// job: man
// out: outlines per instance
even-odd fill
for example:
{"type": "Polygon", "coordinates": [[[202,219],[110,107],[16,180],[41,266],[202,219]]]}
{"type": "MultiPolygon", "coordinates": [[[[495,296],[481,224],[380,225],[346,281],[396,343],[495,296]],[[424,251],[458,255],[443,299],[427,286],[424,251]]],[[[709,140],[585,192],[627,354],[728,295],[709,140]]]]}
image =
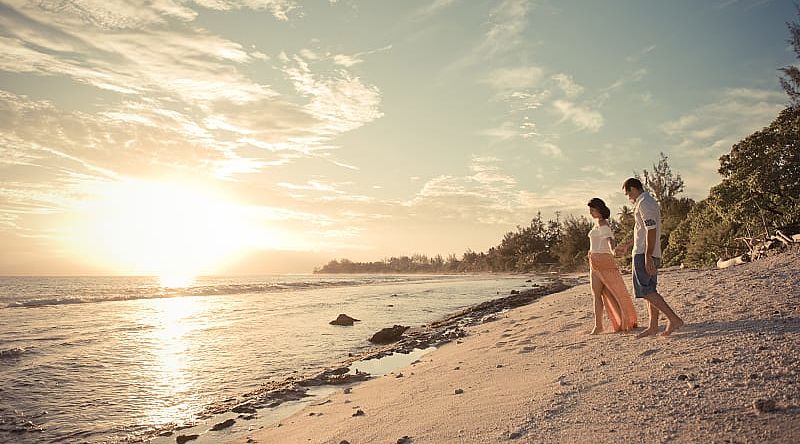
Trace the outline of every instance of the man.
{"type": "Polygon", "coordinates": [[[644,191],[641,181],[635,178],[628,178],[623,185],[624,193],[633,204],[635,221],[633,242],[617,246],[615,253],[620,254],[633,245],[633,253],[632,273],[635,298],[643,298],[647,301],[649,317],[649,326],[636,337],[640,338],[658,333],[659,312],[663,312],[667,318],[667,325],[661,336],[668,336],[684,325],[683,320],[677,316],[656,289],[657,283],[657,269],[660,264],[661,252],[660,244],[661,224],[661,216],[658,204],[650,194],[644,191]]]}

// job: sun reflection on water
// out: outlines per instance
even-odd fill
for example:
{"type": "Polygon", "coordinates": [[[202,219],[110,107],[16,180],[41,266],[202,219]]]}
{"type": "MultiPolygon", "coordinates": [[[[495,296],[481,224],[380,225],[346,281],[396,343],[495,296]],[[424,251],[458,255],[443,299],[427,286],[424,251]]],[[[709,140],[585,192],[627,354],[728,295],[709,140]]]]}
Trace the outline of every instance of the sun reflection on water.
{"type": "Polygon", "coordinates": [[[149,341],[153,367],[150,371],[153,395],[149,401],[152,405],[148,409],[149,422],[159,424],[183,418],[187,420],[192,413],[190,404],[191,392],[195,387],[190,365],[191,357],[191,336],[194,331],[203,328],[203,312],[207,309],[201,298],[191,297],[153,299],[151,317],[148,322],[155,327],[150,333],[149,341]]]}

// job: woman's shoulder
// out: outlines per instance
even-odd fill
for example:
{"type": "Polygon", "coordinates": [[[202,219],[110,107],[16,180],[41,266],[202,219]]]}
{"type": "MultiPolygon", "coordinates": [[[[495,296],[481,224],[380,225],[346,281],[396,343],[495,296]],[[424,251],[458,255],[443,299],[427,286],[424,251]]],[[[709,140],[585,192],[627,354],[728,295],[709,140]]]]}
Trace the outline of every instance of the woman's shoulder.
{"type": "Polygon", "coordinates": [[[601,225],[597,226],[596,227],[600,233],[605,234],[613,235],[613,231],[610,226],[611,225],[606,224],[605,225],[601,225]]]}

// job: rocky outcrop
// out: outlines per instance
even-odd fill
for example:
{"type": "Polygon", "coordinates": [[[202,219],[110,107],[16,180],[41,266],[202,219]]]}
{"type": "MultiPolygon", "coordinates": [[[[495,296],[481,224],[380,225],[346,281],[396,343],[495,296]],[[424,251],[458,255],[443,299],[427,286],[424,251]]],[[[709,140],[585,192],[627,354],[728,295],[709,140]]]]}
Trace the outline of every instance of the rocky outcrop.
{"type": "Polygon", "coordinates": [[[335,320],[329,322],[330,325],[349,326],[354,325],[354,322],[359,322],[360,320],[351,317],[345,314],[339,314],[335,320]]]}
{"type": "Polygon", "coordinates": [[[396,342],[400,339],[404,332],[410,328],[407,326],[395,325],[392,327],[383,328],[372,336],[369,341],[376,344],[387,344],[391,343],[396,342]]]}

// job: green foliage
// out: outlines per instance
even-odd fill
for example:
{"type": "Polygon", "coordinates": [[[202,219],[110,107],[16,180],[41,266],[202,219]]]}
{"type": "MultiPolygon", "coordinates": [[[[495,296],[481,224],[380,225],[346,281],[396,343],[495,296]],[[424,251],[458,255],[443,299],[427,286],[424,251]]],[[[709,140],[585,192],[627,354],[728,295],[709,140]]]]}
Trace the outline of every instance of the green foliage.
{"type": "MultiPolygon", "coordinates": [[[[790,65],[780,69],[785,74],[780,79],[780,83],[783,88],[789,97],[791,107],[796,107],[800,106],[800,68],[794,65],[790,65]]],[[[790,33],[790,37],[787,41],[791,46],[797,57],[800,59],[800,22],[796,21],[787,23],[788,28],[790,33]]],[[[800,6],[796,5],[798,12],[800,16],[800,6]]]]}
{"type": "Polygon", "coordinates": [[[561,233],[560,223],[556,221],[545,222],[539,212],[526,227],[517,227],[517,232],[510,232],[506,234],[497,249],[503,271],[527,271],[538,267],[555,263],[557,260],[552,250],[555,245],[560,241],[561,233]]]}
{"type": "Polygon", "coordinates": [[[711,264],[721,257],[729,257],[741,253],[743,243],[737,246],[734,240],[736,229],[734,225],[720,217],[718,210],[714,208],[709,199],[696,203],[689,212],[687,216],[671,233],[670,242],[664,253],[666,266],[684,264],[688,266],[702,266],[711,264]]]}
{"type": "Polygon", "coordinates": [[[661,151],[659,160],[657,164],[653,164],[652,171],[643,170],[644,179],[643,183],[645,187],[659,203],[663,206],[677,200],[677,195],[684,191],[684,183],[679,173],[674,175],[668,162],[668,157],[661,151]]]}
{"type": "Polygon", "coordinates": [[[588,233],[595,224],[584,216],[576,217],[570,215],[563,222],[561,242],[556,245],[554,252],[558,259],[559,264],[569,269],[577,268],[583,266],[587,263],[587,254],[590,246],[589,243],[588,233]]]}
{"type": "Polygon", "coordinates": [[[756,132],[733,146],[731,153],[721,157],[719,173],[723,176],[723,182],[711,189],[711,198],[725,220],[741,225],[747,232],[767,234],[777,228],[796,227],[800,222],[800,107],[790,107],[781,112],[775,121],[765,128],[756,132]]]}
{"type": "Polygon", "coordinates": [[[720,173],[723,177],[722,182],[712,188],[707,199],[697,204],[677,226],[669,240],[670,244],[666,253],[672,264],[683,263],[690,265],[708,265],[720,258],[730,258],[746,251],[745,244],[736,238],[769,237],[777,228],[796,233],[800,227],[800,107],[788,107],[768,127],[756,132],[733,146],[730,152],[720,158],[720,173]]]}

